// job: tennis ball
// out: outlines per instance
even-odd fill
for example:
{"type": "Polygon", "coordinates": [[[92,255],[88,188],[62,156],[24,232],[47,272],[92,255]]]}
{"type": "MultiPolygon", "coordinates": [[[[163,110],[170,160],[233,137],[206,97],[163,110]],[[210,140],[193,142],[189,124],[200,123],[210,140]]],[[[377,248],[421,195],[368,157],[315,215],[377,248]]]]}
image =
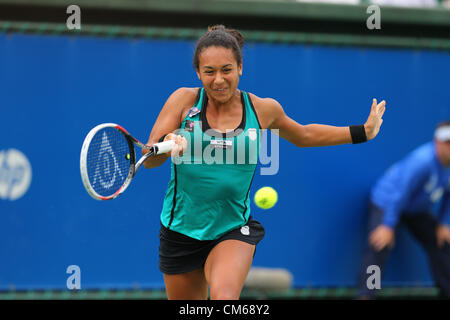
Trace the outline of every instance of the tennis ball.
{"type": "Polygon", "coordinates": [[[278,195],[276,191],[271,187],[266,186],[268,187],[263,187],[258,190],[255,194],[254,199],[255,204],[259,207],[263,209],[269,209],[273,207],[276,203],[278,199],[278,195]]]}

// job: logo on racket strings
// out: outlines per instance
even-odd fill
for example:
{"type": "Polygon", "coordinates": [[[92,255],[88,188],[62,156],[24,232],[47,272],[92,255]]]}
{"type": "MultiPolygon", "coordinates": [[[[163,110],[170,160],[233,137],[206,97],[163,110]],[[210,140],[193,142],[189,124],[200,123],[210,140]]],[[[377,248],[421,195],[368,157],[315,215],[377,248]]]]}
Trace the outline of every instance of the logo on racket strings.
{"type": "Polygon", "coordinates": [[[0,150],[0,199],[9,200],[16,200],[24,195],[30,186],[32,174],[30,163],[25,155],[20,151],[16,149],[11,149],[7,150],[0,150]]]}
{"type": "Polygon", "coordinates": [[[97,163],[94,174],[93,184],[95,184],[98,178],[100,184],[103,188],[108,189],[112,187],[115,183],[118,174],[123,181],[124,179],[117,160],[107,136],[105,131],[102,136],[102,140],[99,153],[96,164],[97,163]]]}

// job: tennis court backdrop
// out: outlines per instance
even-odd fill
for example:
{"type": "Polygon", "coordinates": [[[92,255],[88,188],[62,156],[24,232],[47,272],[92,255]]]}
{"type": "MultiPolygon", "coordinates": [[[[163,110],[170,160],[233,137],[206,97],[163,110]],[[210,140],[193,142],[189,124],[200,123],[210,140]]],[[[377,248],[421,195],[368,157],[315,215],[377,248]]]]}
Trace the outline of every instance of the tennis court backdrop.
{"type": "MultiPolygon", "coordinates": [[[[120,39],[42,35],[0,34],[0,152],[2,193],[0,204],[0,289],[66,289],[67,266],[76,265],[81,269],[82,288],[162,288],[163,282],[158,267],[159,214],[170,174],[169,161],[159,168],[141,171],[125,194],[113,201],[99,202],[89,197],[82,185],[79,170],[79,153],[85,135],[95,125],[104,122],[119,123],[140,139],[146,140],[160,109],[171,92],[182,86],[200,86],[191,64],[195,42],[186,40],[120,39]],[[9,158],[19,159],[17,167],[7,162],[9,158]],[[29,187],[22,179],[30,172],[29,187]]],[[[359,261],[366,242],[367,201],[370,188],[383,171],[413,148],[428,141],[437,122],[449,116],[450,91],[446,87],[450,70],[450,53],[438,51],[326,46],[296,44],[288,45],[251,42],[244,49],[244,70],[239,87],[262,97],[273,97],[281,103],[289,116],[301,123],[322,123],[340,126],[361,123],[366,120],[373,97],[387,100],[387,109],[381,133],[375,140],[365,144],[318,148],[297,148],[280,139],[279,154],[272,148],[271,163],[258,167],[250,195],[263,186],[271,185],[279,192],[279,201],[273,209],[264,211],[251,204],[252,215],[266,227],[266,236],[257,248],[254,266],[286,268],[293,273],[295,287],[354,286],[359,261]],[[278,166],[276,175],[261,175],[260,167],[278,166]]],[[[400,236],[384,276],[389,285],[430,285],[430,277],[423,252],[409,235],[400,229],[400,236]]]]}

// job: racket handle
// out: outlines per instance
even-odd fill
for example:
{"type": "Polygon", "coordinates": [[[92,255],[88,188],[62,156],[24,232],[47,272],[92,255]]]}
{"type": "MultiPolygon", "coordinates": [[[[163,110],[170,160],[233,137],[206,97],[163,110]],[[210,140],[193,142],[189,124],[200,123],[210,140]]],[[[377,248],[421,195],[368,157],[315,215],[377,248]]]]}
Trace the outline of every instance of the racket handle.
{"type": "Polygon", "coordinates": [[[170,140],[154,144],[153,147],[155,151],[154,152],[155,154],[159,154],[166,153],[171,151],[175,143],[175,141],[173,140],[170,140]]]}

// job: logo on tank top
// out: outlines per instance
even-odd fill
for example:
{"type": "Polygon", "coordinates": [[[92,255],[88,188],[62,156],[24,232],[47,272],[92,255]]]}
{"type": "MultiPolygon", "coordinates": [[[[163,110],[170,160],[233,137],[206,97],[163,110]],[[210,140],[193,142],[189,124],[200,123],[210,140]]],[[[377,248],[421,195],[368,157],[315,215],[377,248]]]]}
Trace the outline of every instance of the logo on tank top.
{"type": "Polygon", "coordinates": [[[249,139],[253,141],[256,140],[257,136],[257,133],[256,128],[249,128],[247,132],[249,139]]]}
{"type": "Polygon", "coordinates": [[[185,123],[185,125],[184,130],[189,132],[193,132],[194,130],[195,122],[190,120],[186,120],[185,123]]]}
{"type": "Polygon", "coordinates": [[[232,140],[225,140],[211,139],[210,141],[210,145],[214,148],[228,149],[232,148],[233,145],[232,140]]]}
{"type": "Polygon", "coordinates": [[[189,117],[193,117],[199,113],[201,111],[196,107],[192,107],[189,111],[188,115],[189,117]]]}

